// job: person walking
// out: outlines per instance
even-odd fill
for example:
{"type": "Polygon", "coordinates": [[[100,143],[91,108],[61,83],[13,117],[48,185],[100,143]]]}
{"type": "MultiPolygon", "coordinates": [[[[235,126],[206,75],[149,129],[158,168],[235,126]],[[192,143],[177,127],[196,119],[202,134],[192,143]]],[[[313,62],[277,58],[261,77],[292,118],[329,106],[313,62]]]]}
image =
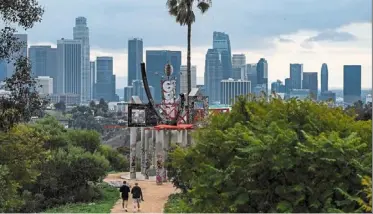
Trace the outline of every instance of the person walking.
{"type": "Polygon", "coordinates": [[[123,181],[123,185],[120,187],[120,191],[122,200],[122,204],[123,210],[124,208],[127,213],[127,208],[129,195],[130,189],[129,185],[127,185],[126,181],[123,181]]]}
{"type": "Polygon", "coordinates": [[[132,189],[131,192],[133,200],[134,212],[139,211],[140,211],[140,205],[141,201],[144,201],[142,191],[140,187],[139,188],[138,183],[135,183],[135,185],[132,189]]]}

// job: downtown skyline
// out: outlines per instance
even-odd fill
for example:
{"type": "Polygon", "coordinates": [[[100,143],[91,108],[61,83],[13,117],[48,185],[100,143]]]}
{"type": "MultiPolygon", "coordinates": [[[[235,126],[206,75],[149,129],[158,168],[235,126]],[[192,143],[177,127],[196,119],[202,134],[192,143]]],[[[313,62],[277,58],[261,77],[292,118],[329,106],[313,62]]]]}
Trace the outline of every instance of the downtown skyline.
{"type": "MultiPolygon", "coordinates": [[[[214,30],[226,32],[230,37],[232,47],[231,54],[246,54],[246,63],[255,63],[261,58],[265,58],[268,62],[268,83],[274,82],[278,79],[283,80],[289,77],[289,71],[290,63],[301,63],[305,72],[316,72],[320,75],[322,63],[327,63],[329,70],[329,88],[342,88],[343,82],[343,64],[362,64],[362,88],[371,88],[372,80],[370,20],[370,11],[364,10],[372,2],[362,1],[352,1],[358,5],[365,5],[361,13],[357,15],[352,14],[353,10],[345,11],[346,7],[351,5],[351,1],[345,1],[345,5],[335,5],[335,10],[349,12],[345,17],[337,22],[333,19],[328,23],[324,23],[318,16],[303,25],[297,25],[293,23],[294,13],[290,11],[281,13],[284,17],[283,23],[287,23],[291,26],[284,25],[282,30],[273,29],[276,21],[264,20],[268,25],[262,27],[255,32],[248,32],[245,40],[245,32],[238,30],[246,25],[232,27],[227,23],[215,23],[222,20],[215,17],[222,12],[222,6],[227,5],[217,1],[205,16],[197,16],[197,21],[192,30],[192,65],[197,65],[197,84],[203,83],[204,64],[206,51],[212,46],[212,34],[214,30]],[[254,36],[263,36],[261,40],[254,36]],[[209,25],[204,31],[204,25],[209,25]]],[[[182,51],[182,64],[186,64],[186,27],[181,27],[168,15],[164,2],[157,3],[153,2],[146,6],[136,2],[128,0],[121,3],[114,1],[108,1],[101,6],[107,9],[116,5],[120,8],[124,6],[133,6],[133,9],[140,9],[143,5],[146,12],[152,5],[158,16],[156,20],[152,20],[156,25],[161,20],[165,22],[170,33],[174,35],[172,38],[168,35],[160,37],[165,26],[145,26],[141,28],[130,25],[124,30],[115,25],[116,21],[112,24],[103,27],[102,23],[96,21],[100,18],[109,19],[100,13],[89,15],[91,9],[97,6],[99,1],[95,3],[86,3],[88,9],[81,9],[80,11],[76,8],[65,15],[65,19],[60,21],[61,28],[46,33],[42,30],[47,27],[51,28],[51,23],[55,18],[51,16],[62,12],[56,10],[60,3],[41,1],[45,6],[46,12],[43,22],[35,24],[35,28],[28,31],[29,45],[40,45],[45,44],[55,46],[56,41],[62,37],[69,38],[75,18],[82,15],[87,18],[90,31],[90,42],[91,48],[90,59],[94,60],[97,56],[112,56],[114,60],[114,73],[117,77],[117,88],[123,88],[127,83],[125,76],[127,76],[127,40],[133,37],[143,38],[144,45],[144,62],[146,50],[161,50],[182,51]],[[65,33],[66,26],[70,29],[65,33]]],[[[130,13],[139,20],[130,20],[136,25],[145,21],[138,15],[130,13]]],[[[260,18],[264,13],[261,7],[255,5],[256,13],[260,18]]],[[[308,3],[291,5],[302,11],[308,3]]],[[[130,14],[118,13],[115,17],[119,19],[130,14]]],[[[235,0],[239,5],[244,1],[235,0]]],[[[237,19],[237,15],[228,19],[237,19]]],[[[308,13],[303,18],[310,18],[308,13]]],[[[239,21],[234,25],[241,25],[239,21]]],[[[239,9],[237,13],[243,13],[239,9]]]]}

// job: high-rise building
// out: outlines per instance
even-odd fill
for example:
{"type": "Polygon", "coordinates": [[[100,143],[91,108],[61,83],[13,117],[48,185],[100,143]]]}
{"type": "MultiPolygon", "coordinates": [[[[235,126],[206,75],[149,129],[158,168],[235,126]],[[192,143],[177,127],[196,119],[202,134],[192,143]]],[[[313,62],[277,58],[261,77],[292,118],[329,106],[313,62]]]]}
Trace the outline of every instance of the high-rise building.
{"type": "Polygon", "coordinates": [[[179,94],[180,90],[180,77],[181,59],[181,55],[182,57],[181,51],[157,50],[147,50],[146,53],[146,62],[147,76],[149,85],[153,86],[155,91],[153,99],[158,103],[162,102],[161,101],[161,80],[162,76],[165,76],[164,70],[167,63],[171,64],[173,68],[173,72],[172,76],[176,77],[176,82],[177,86],[176,89],[176,93],[179,94]]]}
{"type": "Polygon", "coordinates": [[[232,58],[230,41],[229,36],[228,34],[221,32],[213,32],[213,49],[215,49],[219,52],[220,56],[220,60],[222,65],[223,73],[223,79],[227,79],[232,77],[232,58]]]}
{"type": "Polygon", "coordinates": [[[268,64],[266,59],[262,58],[258,61],[257,66],[257,85],[261,85],[261,88],[264,88],[264,92],[267,93],[268,93],[268,64]]]}
{"type": "Polygon", "coordinates": [[[222,64],[220,60],[220,55],[218,50],[216,49],[208,49],[205,60],[205,69],[204,78],[205,94],[210,97],[209,98],[209,102],[214,103],[219,103],[221,98],[220,82],[223,80],[223,71],[222,64]]]}
{"type": "Polygon", "coordinates": [[[96,63],[95,61],[91,61],[90,64],[91,81],[92,87],[92,98],[95,98],[95,88],[96,84],[95,86],[96,82],[96,63]]]}
{"type": "Polygon", "coordinates": [[[334,92],[328,91],[323,91],[325,92],[321,92],[319,98],[318,96],[318,100],[323,101],[331,101],[335,103],[336,101],[336,94],[334,92]]]}
{"type": "Polygon", "coordinates": [[[328,91],[328,68],[326,63],[323,63],[321,69],[321,92],[325,92],[328,91]]]}
{"type": "Polygon", "coordinates": [[[92,100],[93,91],[92,90],[93,87],[91,79],[90,64],[90,52],[89,33],[89,29],[87,26],[87,19],[84,17],[77,17],[75,21],[75,26],[73,29],[73,39],[76,40],[81,40],[82,44],[81,76],[81,102],[83,103],[87,103],[92,100]]]}
{"type": "Polygon", "coordinates": [[[303,89],[309,89],[310,91],[310,97],[315,100],[317,99],[318,91],[318,76],[317,72],[304,72],[303,75],[303,81],[302,83],[303,89]]]}
{"type": "Polygon", "coordinates": [[[76,94],[80,95],[81,91],[81,86],[82,58],[82,41],[76,40],[67,39],[61,38],[63,39],[57,41],[57,82],[56,80],[57,85],[56,89],[58,89],[53,93],[64,94],[76,94]]]}
{"type": "Polygon", "coordinates": [[[30,46],[29,51],[29,59],[31,63],[31,70],[32,76],[36,77],[39,76],[48,76],[52,78],[53,82],[53,91],[56,92],[57,90],[57,49],[50,46],[30,46]]]}
{"type": "MultiPolygon", "coordinates": [[[[132,96],[138,96],[144,104],[148,102],[148,98],[145,91],[144,85],[142,80],[133,80],[130,86],[128,86],[124,87],[124,101],[129,102],[131,101],[132,96]]],[[[154,98],[154,88],[151,86],[149,86],[150,92],[154,98]]]]}
{"type": "Polygon", "coordinates": [[[288,94],[289,94],[292,88],[292,83],[290,78],[286,78],[285,81],[285,93],[288,94]]]}
{"type": "MultiPolygon", "coordinates": [[[[180,93],[188,93],[188,87],[187,70],[187,66],[185,65],[181,65],[180,72],[180,93]]],[[[196,88],[196,80],[197,78],[196,73],[197,67],[194,65],[192,65],[191,68],[191,88],[196,88]]]]}
{"type": "Polygon", "coordinates": [[[290,64],[290,72],[291,86],[292,89],[302,89],[303,70],[303,64],[290,64]]]}
{"type": "Polygon", "coordinates": [[[242,68],[241,69],[241,79],[250,81],[251,83],[251,91],[253,94],[255,88],[257,84],[257,63],[250,63],[252,64],[247,64],[242,68]]]}
{"type": "Polygon", "coordinates": [[[357,101],[361,100],[361,65],[344,65],[343,86],[344,102],[349,105],[353,105],[357,101]]]}
{"type": "Polygon", "coordinates": [[[272,83],[271,86],[271,92],[281,93],[285,93],[285,86],[282,81],[278,80],[277,81],[272,83]]]}
{"type": "Polygon", "coordinates": [[[47,76],[39,76],[35,78],[35,80],[37,83],[37,89],[40,95],[49,95],[53,94],[53,79],[51,77],[47,76]]]}
{"type": "Polygon", "coordinates": [[[7,77],[9,78],[14,74],[15,70],[15,66],[16,60],[20,57],[27,57],[28,38],[27,34],[14,34],[14,38],[16,38],[18,43],[19,42],[21,43],[21,47],[19,51],[14,53],[12,53],[12,58],[7,64],[7,77]]]}
{"type": "Polygon", "coordinates": [[[241,69],[245,66],[246,62],[246,56],[243,54],[233,54],[232,59],[232,78],[237,80],[240,79],[241,79],[241,69]]]}
{"type": "Polygon", "coordinates": [[[143,61],[143,43],[142,39],[136,38],[128,40],[128,86],[131,86],[133,80],[140,80],[142,79],[141,74],[141,64],[143,61]]]}
{"type": "Polygon", "coordinates": [[[227,80],[222,80],[220,84],[222,85],[220,86],[221,92],[221,100],[220,104],[231,105],[233,105],[237,99],[237,97],[243,95],[247,95],[248,96],[251,92],[251,88],[250,81],[229,79],[227,80]]]}
{"type": "Polygon", "coordinates": [[[118,101],[117,98],[115,91],[116,87],[115,80],[115,76],[113,73],[113,58],[111,57],[97,57],[96,62],[97,80],[95,88],[96,89],[95,94],[95,99],[99,100],[100,99],[102,98],[106,101],[118,101]]]}
{"type": "Polygon", "coordinates": [[[7,76],[7,65],[6,60],[2,59],[0,59],[0,82],[5,80],[7,76]]]}

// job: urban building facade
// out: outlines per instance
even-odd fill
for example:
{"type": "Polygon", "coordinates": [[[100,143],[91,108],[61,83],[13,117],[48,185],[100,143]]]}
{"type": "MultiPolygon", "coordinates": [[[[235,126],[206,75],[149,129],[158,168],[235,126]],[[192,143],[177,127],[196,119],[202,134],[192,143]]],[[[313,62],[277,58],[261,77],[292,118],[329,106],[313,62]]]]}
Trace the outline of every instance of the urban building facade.
{"type": "Polygon", "coordinates": [[[277,81],[272,83],[271,86],[271,92],[274,93],[272,92],[279,93],[283,93],[287,92],[285,90],[285,86],[282,81],[278,80],[277,81]]]}
{"type": "Polygon", "coordinates": [[[356,102],[360,100],[361,100],[361,65],[344,65],[343,72],[344,72],[343,77],[343,96],[344,102],[348,105],[352,105],[356,102]]]}
{"type": "Polygon", "coordinates": [[[310,97],[315,100],[317,100],[318,90],[318,76],[317,72],[304,72],[303,74],[303,78],[302,85],[303,89],[309,89],[310,91],[310,97]]]}
{"type": "MultiPolygon", "coordinates": [[[[148,102],[148,98],[145,91],[144,85],[142,80],[133,80],[130,86],[125,87],[124,90],[124,101],[126,102],[130,102],[132,97],[133,96],[137,96],[141,99],[142,103],[146,103],[148,102]]],[[[150,92],[154,98],[154,87],[150,86],[149,85],[150,92]]]]}
{"type": "Polygon", "coordinates": [[[82,56],[82,42],[79,40],[75,40],[67,39],[62,38],[62,39],[57,41],[57,73],[56,77],[57,81],[56,80],[57,85],[56,89],[57,89],[55,93],[64,94],[77,94],[80,96],[82,86],[81,88],[82,56]]]}
{"type": "Polygon", "coordinates": [[[221,32],[213,32],[213,49],[217,50],[218,51],[220,55],[220,59],[222,66],[223,74],[222,79],[227,79],[232,77],[232,58],[230,41],[229,36],[228,34],[221,32]]]}
{"type": "Polygon", "coordinates": [[[80,82],[81,87],[80,92],[81,98],[81,102],[84,103],[90,103],[88,102],[92,100],[93,91],[92,90],[92,83],[90,65],[90,52],[89,33],[89,29],[87,26],[87,19],[84,17],[77,17],[75,21],[75,26],[73,29],[73,39],[76,40],[80,40],[81,42],[82,47],[81,62],[81,84],[80,82]]]}
{"type": "Polygon", "coordinates": [[[168,62],[173,66],[173,72],[172,76],[176,77],[176,93],[179,94],[180,92],[180,77],[181,59],[181,55],[182,57],[181,51],[157,50],[147,50],[146,53],[146,61],[147,77],[149,85],[153,86],[155,91],[153,99],[157,103],[161,103],[161,79],[165,76],[164,72],[165,66],[168,62]]]}
{"type": "Polygon", "coordinates": [[[205,64],[204,83],[206,96],[209,96],[209,102],[212,103],[219,103],[221,98],[220,82],[223,80],[223,71],[222,64],[220,60],[220,55],[218,50],[216,49],[208,49],[205,59],[205,64]]]}
{"type": "Polygon", "coordinates": [[[250,63],[252,64],[247,64],[241,68],[241,78],[242,80],[246,80],[251,82],[251,92],[254,92],[254,88],[256,87],[257,83],[257,64],[255,63],[250,63]]]}
{"type": "Polygon", "coordinates": [[[239,96],[248,96],[251,92],[251,85],[250,81],[229,79],[227,80],[222,80],[220,84],[221,94],[220,104],[231,105],[233,105],[239,96]]]}
{"type": "Polygon", "coordinates": [[[15,65],[17,59],[21,57],[27,57],[28,38],[28,35],[26,34],[16,34],[12,35],[18,40],[16,41],[20,43],[21,47],[19,51],[14,53],[12,53],[11,59],[7,63],[7,67],[6,69],[7,73],[7,77],[10,78],[14,73],[16,68],[15,65]]]}
{"type": "Polygon", "coordinates": [[[116,85],[115,75],[113,73],[113,57],[103,56],[101,57],[97,57],[96,60],[96,64],[97,80],[95,86],[95,99],[98,100],[103,99],[106,101],[119,101],[115,93],[116,85]]]}
{"type": "Polygon", "coordinates": [[[291,85],[291,89],[302,89],[303,70],[303,64],[290,64],[290,73],[291,85]]]}
{"type": "Polygon", "coordinates": [[[266,60],[263,58],[261,58],[257,64],[257,85],[260,85],[264,92],[267,93],[268,93],[268,65],[267,60],[266,60]]]}
{"type": "Polygon", "coordinates": [[[328,68],[326,63],[323,63],[321,69],[321,92],[325,92],[328,91],[328,68]]]}
{"type": "Polygon", "coordinates": [[[35,80],[37,84],[37,90],[40,95],[44,96],[53,94],[53,79],[51,77],[47,76],[39,76],[35,78],[35,80]]]}
{"type": "Polygon", "coordinates": [[[42,76],[48,76],[52,78],[53,82],[53,91],[56,92],[57,90],[57,49],[50,46],[30,46],[29,51],[29,58],[31,65],[31,72],[33,77],[42,76]]]}
{"type": "Polygon", "coordinates": [[[143,43],[142,39],[137,38],[133,38],[133,39],[128,40],[128,81],[127,86],[131,86],[133,80],[140,80],[142,79],[141,74],[141,64],[143,61],[143,43]]]}
{"type": "Polygon", "coordinates": [[[241,74],[241,72],[242,68],[246,65],[246,56],[243,54],[233,54],[232,59],[232,78],[236,80],[242,79],[241,74]]]}
{"type": "MultiPolygon", "coordinates": [[[[187,71],[187,67],[186,65],[182,65],[180,69],[180,93],[188,94],[188,86],[187,71]]],[[[192,65],[191,68],[191,88],[196,88],[196,84],[197,78],[196,73],[197,67],[194,65],[192,65]]]]}

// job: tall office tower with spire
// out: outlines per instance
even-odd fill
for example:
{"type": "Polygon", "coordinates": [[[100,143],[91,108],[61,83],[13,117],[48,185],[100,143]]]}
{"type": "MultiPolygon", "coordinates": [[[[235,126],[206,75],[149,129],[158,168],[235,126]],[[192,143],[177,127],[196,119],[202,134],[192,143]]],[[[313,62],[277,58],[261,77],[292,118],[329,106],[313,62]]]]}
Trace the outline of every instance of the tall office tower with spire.
{"type": "Polygon", "coordinates": [[[141,64],[143,61],[143,43],[142,39],[137,38],[133,38],[133,39],[128,40],[128,81],[127,86],[131,86],[133,80],[140,80],[142,79],[141,74],[141,64]]]}
{"type": "Polygon", "coordinates": [[[87,103],[92,100],[93,90],[92,80],[92,76],[90,70],[90,54],[89,33],[89,29],[87,26],[87,19],[84,17],[77,17],[75,21],[75,26],[73,29],[73,39],[76,40],[81,40],[82,42],[82,54],[81,67],[82,65],[81,72],[81,102],[83,103],[87,103]]]}
{"type": "Polygon", "coordinates": [[[209,102],[214,103],[219,103],[221,98],[221,93],[220,86],[221,82],[223,79],[223,73],[222,64],[220,60],[220,55],[218,50],[216,49],[208,49],[205,60],[205,66],[204,83],[206,91],[206,95],[209,96],[209,102]]]}
{"type": "Polygon", "coordinates": [[[323,63],[321,69],[321,93],[328,91],[328,68],[326,63],[323,63]]]}
{"type": "MultiPolygon", "coordinates": [[[[213,32],[213,49],[216,49],[219,53],[223,71],[223,79],[228,79],[233,77],[232,70],[232,58],[230,41],[229,36],[228,34],[221,32],[213,32]]],[[[219,82],[219,86],[220,88],[220,84],[219,82]]]]}

